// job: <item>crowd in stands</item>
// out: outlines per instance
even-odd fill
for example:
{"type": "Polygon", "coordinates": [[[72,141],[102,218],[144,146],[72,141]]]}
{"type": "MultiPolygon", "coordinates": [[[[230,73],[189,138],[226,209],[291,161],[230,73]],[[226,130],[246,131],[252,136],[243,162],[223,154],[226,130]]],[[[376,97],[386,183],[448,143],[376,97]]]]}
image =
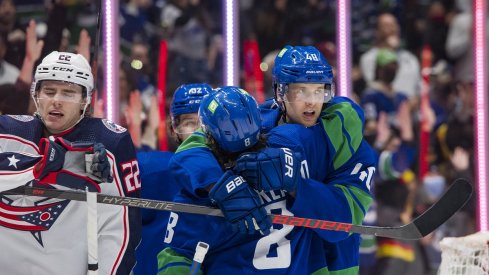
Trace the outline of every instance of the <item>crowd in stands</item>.
{"type": "MultiPolygon", "coordinates": [[[[421,1],[399,1],[351,0],[353,64],[351,74],[354,98],[365,110],[365,138],[373,145],[380,155],[374,190],[376,204],[365,222],[385,226],[397,226],[411,221],[437,199],[451,182],[458,177],[474,178],[474,114],[471,1],[443,0],[421,1]],[[433,58],[429,73],[430,77],[429,104],[421,104],[421,50],[426,44],[431,48],[433,58]],[[428,151],[429,171],[423,178],[419,177],[419,137],[422,130],[430,134],[428,151]],[[383,169],[385,163],[395,163],[393,170],[383,169]]],[[[168,41],[167,89],[166,94],[168,106],[176,88],[182,84],[205,82],[214,87],[222,85],[222,57],[223,51],[222,0],[126,0],[119,3],[120,45],[121,55],[119,77],[121,125],[128,128],[136,146],[150,150],[158,150],[159,127],[170,124],[159,120],[157,91],[159,44],[162,39],[168,41]]],[[[0,0],[0,113],[17,115],[33,113],[30,96],[33,68],[49,51],[58,50],[79,52],[90,61],[104,50],[94,53],[94,41],[97,34],[97,0],[26,1],[0,0]]],[[[266,94],[271,97],[270,62],[284,45],[313,45],[322,51],[331,64],[335,64],[336,1],[328,0],[240,0],[239,4],[240,16],[240,40],[257,40],[261,60],[269,70],[263,70],[266,94]]],[[[446,236],[462,236],[476,231],[475,203],[473,201],[437,231],[420,241],[406,242],[364,237],[363,258],[361,274],[434,274],[440,262],[439,240],[446,236]],[[403,273],[391,269],[394,261],[403,264],[403,273]]],[[[103,116],[103,100],[94,105],[94,115],[103,116]]],[[[103,64],[99,63],[99,80],[103,82],[103,64]]],[[[171,143],[170,150],[174,150],[176,145],[171,143]]]]}

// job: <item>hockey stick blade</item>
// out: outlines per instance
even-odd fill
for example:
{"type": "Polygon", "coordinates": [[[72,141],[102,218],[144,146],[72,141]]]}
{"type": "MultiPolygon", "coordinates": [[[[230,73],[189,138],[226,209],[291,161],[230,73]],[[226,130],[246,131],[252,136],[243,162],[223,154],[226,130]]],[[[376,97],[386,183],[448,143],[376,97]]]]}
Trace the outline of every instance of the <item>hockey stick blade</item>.
{"type": "Polygon", "coordinates": [[[465,179],[459,178],[453,182],[437,202],[436,202],[427,210],[410,223],[399,227],[387,227],[365,226],[360,226],[352,225],[353,229],[349,232],[353,232],[390,238],[416,240],[424,237],[436,229],[445,222],[468,202],[473,192],[473,186],[465,179]]]}
{"type": "MultiPolygon", "coordinates": [[[[283,215],[269,215],[274,224],[280,224],[317,229],[372,235],[390,238],[403,239],[419,239],[427,235],[437,228],[447,220],[469,200],[472,194],[473,187],[466,179],[457,179],[449,188],[440,199],[425,212],[410,223],[399,227],[384,227],[359,225],[323,220],[283,215]]],[[[125,206],[158,210],[179,212],[224,217],[220,209],[197,205],[145,199],[115,196],[102,194],[97,194],[97,203],[125,206]]],[[[5,194],[26,195],[60,199],[64,199],[80,201],[86,201],[86,193],[81,191],[63,190],[42,188],[25,186],[21,186],[14,189],[1,192],[5,194]]]]}

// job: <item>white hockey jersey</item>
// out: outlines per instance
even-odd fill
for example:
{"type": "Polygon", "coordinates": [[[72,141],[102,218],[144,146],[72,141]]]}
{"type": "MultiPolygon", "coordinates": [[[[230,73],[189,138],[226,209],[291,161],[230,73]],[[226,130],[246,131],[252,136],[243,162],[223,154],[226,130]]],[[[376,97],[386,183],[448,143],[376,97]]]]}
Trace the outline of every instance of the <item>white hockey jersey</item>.
{"type": "MultiPolygon", "coordinates": [[[[37,274],[55,274],[86,275],[88,270],[87,233],[87,206],[85,202],[16,195],[4,195],[0,193],[0,247],[4,250],[0,254],[0,274],[19,275],[37,274]]],[[[60,135],[69,141],[100,142],[106,146],[114,177],[114,182],[100,184],[101,193],[120,196],[138,197],[140,187],[139,172],[134,149],[130,137],[124,128],[105,120],[84,118],[76,127],[60,135]]],[[[129,274],[135,264],[135,249],[140,239],[140,218],[138,209],[119,206],[98,204],[98,274],[129,274]]],[[[40,158],[37,144],[43,134],[43,125],[38,119],[31,116],[0,116],[0,192],[29,183],[33,178],[32,167],[40,158]]],[[[55,184],[48,187],[60,189],[68,189],[68,187],[55,184]]]]}

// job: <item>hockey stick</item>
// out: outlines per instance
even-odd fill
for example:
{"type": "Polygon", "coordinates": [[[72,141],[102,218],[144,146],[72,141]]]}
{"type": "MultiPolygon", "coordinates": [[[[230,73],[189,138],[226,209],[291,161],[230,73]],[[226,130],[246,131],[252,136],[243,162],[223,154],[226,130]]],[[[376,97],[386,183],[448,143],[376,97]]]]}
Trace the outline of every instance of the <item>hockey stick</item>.
{"type": "MultiPolygon", "coordinates": [[[[456,212],[465,205],[470,198],[473,190],[472,185],[465,179],[457,179],[450,186],[440,199],[421,215],[408,224],[397,227],[386,227],[355,225],[350,223],[345,223],[316,219],[273,214],[269,215],[273,223],[326,230],[365,234],[398,239],[419,239],[429,234],[451,217],[456,212]]],[[[99,203],[143,208],[159,210],[218,216],[223,216],[220,209],[196,205],[144,199],[97,194],[97,202],[99,203]]],[[[62,190],[41,188],[24,186],[2,192],[6,194],[15,194],[81,201],[86,201],[86,193],[81,191],[62,190]]]]}

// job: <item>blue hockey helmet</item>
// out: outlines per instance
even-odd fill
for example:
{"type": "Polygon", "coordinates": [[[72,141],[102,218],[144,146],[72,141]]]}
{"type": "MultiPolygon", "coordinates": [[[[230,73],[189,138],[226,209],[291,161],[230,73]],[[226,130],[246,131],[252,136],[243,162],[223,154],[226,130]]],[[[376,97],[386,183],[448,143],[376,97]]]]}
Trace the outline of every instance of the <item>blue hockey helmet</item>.
{"type": "Polygon", "coordinates": [[[287,91],[289,83],[325,83],[325,94],[324,103],[328,102],[334,95],[333,75],[332,68],[324,56],[313,46],[294,46],[287,45],[277,54],[272,72],[272,82],[275,93],[275,97],[280,102],[287,91]]]}
{"type": "Polygon", "coordinates": [[[200,104],[204,96],[210,93],[212,89],[208,84],[204,83],[196,83],[192,84],[184,84],[178,87],[175,91],[173,96],[173,100],[171,106],[171,118],[173,122],[177,116],[184,114],[193,113],[197,113],[199,109],[200,104]]]}
{"type": "Polygon", "coordinates": [[[211,95],[205,96],[199,110],[199,115],[204,132],[211,135],[216,141],[220,148],[224,151],[231,153],[241,152],[255,145],[259,139],[261,124],[261,119],[258,105],[255,99],[244,90],[237,87],[229,86],[225,86],[215,90],[211,95]]]}

